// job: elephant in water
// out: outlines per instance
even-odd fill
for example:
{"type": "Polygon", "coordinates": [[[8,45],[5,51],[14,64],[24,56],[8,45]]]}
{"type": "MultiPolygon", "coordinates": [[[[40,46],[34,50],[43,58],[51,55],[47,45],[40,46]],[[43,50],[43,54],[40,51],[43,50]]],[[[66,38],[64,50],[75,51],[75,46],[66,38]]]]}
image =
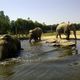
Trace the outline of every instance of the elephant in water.
{"type": "Polygon", "coordinates": [[[38,28],[34,28],[34,29],[29,31],[30,36],[29,39],[30,44],[32,39],[36,42],[41,40],[42,30],[41,28],[37,27],[38,28]]]}
{"type": "Polygon", "coordinates": [[[61,39],[61,34],[65,34],[66,35],[66,39],[69,40],[69,38],[72,30],[75,38],[76,40],[76,26],[75,28],[74,24],[70,24],[68,21],[68,23],[62,22],[64,23],[59,24],[56,29],[56,38],[58,38],[58,35],[61,39]]]}
{"type": "Polygon", "coordinates": [[[19,40],[16,38],[14,38],[9,35],[4,35],[0,37],[0,60],[3,60],[8,58],[17,57],[19,53],[18,53],[21,49],[21,45],[20,40],[19,40]]]}

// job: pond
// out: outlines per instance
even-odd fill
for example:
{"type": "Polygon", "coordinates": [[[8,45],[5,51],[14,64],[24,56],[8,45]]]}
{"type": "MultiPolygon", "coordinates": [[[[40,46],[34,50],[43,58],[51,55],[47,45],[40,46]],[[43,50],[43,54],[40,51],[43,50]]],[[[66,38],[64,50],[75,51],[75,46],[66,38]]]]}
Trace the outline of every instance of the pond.
{"type": "Polygon", "coordinates": [[[21,40],[21,45],[24,50],[22,50],[19,57],[15,58],[8,59],[4,61],[0,62],[0,80],[80,80],[80,75],[79,77],[80,71],[80,52],[79,54],[80,50],[80,41],[78,40],[77,39],[77,43],[76,47],[54,47],[49,44],[51,43],[45,43],[44,41],[36,43],[30,44],[28,40],[21,40]]]}

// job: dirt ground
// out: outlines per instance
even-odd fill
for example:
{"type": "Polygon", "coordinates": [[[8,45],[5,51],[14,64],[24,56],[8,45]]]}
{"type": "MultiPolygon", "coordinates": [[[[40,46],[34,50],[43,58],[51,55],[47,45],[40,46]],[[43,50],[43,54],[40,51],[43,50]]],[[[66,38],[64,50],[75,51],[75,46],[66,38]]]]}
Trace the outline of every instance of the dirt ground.
{"type": "MultiPolygon", "coordinates": [[[[51,39],[55,40],[56,39],[56,35],[52,35],[54,36],[42,36],[42,40],[47,40],[45,39],[49,40],[53,40],[51,39]]],[[[74,35],[70,35],[70,38],[73,39],[74,39],[74,35]]],[[[80,35],[76,35],[78,40],[80,39],[80,35]]],[[[64,35],[62,35],[62,38],[66,38],[66,36],[64,35]]],[[[58,37],[58,39],[59,39],[59,38],[58,37]]]]}

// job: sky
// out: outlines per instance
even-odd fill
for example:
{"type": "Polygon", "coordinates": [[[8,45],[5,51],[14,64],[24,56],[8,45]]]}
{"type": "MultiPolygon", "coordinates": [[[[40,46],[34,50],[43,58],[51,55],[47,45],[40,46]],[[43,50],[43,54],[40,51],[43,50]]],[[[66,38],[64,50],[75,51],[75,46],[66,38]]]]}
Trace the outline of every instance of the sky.
{"type": "Polygon", "coordinates": [[[72,23],[80,23],[80,0],[0,0],[0,11],[4,11],[5,15],[8,15],[11,21],[12,20],[16,20],[18,18],[28,19],[29,16],[31,20],[40,22],[41,23],[45,22],[44,23],[49,25],[54,24],[60,23],[62,22],[66,22],[70,21],[72,23]]]}

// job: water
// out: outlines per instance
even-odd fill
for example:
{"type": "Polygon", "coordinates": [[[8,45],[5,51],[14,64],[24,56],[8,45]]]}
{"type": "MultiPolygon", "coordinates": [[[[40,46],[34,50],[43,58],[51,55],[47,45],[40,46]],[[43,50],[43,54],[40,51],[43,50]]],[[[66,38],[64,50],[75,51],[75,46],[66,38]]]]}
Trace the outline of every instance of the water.
{"type": "Polygon", "coordinates": [[[79,71],[80,65],[80,41],[77,41],[76,49],[75,47],[68,47],[64,48],[54,47],[50,45],[50,43],[41,42],[30,44],[29,43],[27,40],[22,40],[21,42],[22,48],[25,50],[22,50],[20,56],[16,58],[14,58],[8,59],[2,62],[0,62],[0,80],[59,80],[57,79],[62,80],[80,80],[79,73],[80,75],[80,69],[79,71]],[[77,50],[77,55],[76,53],[77,50]]]}

